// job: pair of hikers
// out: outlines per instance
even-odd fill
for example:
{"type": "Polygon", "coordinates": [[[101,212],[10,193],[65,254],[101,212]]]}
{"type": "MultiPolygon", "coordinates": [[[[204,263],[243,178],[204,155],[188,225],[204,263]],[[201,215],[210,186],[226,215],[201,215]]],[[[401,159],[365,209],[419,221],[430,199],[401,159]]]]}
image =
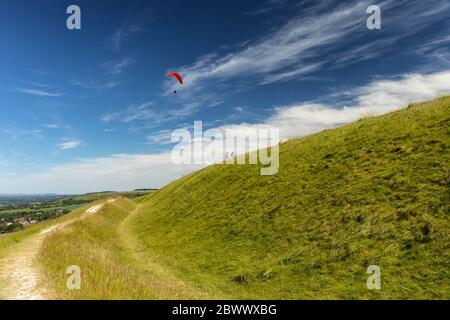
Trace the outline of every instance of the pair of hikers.
{"type": "Polygon", "coordinates": [[[230,159],[234,157],[234,152],[230,152],[232,153],[230,154],[227,152],[225,156],[225,160],[230,159]]]}

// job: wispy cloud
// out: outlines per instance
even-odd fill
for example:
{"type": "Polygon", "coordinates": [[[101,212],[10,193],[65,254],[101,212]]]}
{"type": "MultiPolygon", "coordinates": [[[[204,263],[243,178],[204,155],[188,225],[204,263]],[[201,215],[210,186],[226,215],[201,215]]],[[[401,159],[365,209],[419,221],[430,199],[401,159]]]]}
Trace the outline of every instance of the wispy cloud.
{"type": "Polygon", "coordinates": [[[125,41],[126,41],[131,38],[135,34],[147,31],[148,30],[144,27],[140,25],[131,25],[129,26],[123,26],[114,31],[110,36],[108,36],[106,41],[107,43],[107,47],[115,51],[119,51],[122,47],[125,41]]]}
{"type": "Polygon", "coordinates": [[[450,36],[447,35],[450,33],[450,24],[448,24],[447,28],[444,28],[440,33],[436,35],[439,38],[435,39],[431,39],[430,41],[422,43],[421,47],[413,52],[423,55],[422,56],[430,61],[429,65],[433,66],[438,69],[441,69],[444,65],[444,68],[450,66],[450,36]]]}
{"type": "Polygon", "coordinates": [[[22,81],[24,84],[37,87],[49,89],[54,87],[53,86],[46,84],[38,82],[28,81],[22,81]]]}
{"type": "MultiPolygon", "coordinates": [[[[198,98],[199,92],[206,93],[213,87],[216,92],[228,90],[230,86],[250,86],[265,85],[276,82],[298,79],[323,69],[338,68],[386,54],[394,44],[423,30],[433,21],[439,21],[447,18],[450,11],[450,3],[444,0],[428,1],[385,0],[379,3],[383,11],[383,25],[390,27],[379,37],[369,36],[365,22],[368,16],[364,13],[371,1],[346,2],[337,8],[329,6],[330,1],[320,2],[306,10],[302,11],[285,23],[259,39],[247,43],[243,48],[223,54],[213,53],[200,58],[191,65],[177,68],[184,76],[185,82],[183,96],[187,98],[198,98]],[[413,16],[415,23],[410,23],[413,16]]],[[[171,81],[165,81],[165,94],[170,95],[178,86],[171,81]]]]}
{"type": "Polygon", "coordinates": [[[81,146],[82,145],[81,141],[80,141],[76,139],[68,139],[56,145],[62,150],[68,150],[77,148],[81,146]]]}
{"type": "MultiPolygon", "coordinates": [[[[307,135],[324,129],[331,128],[354,121],[366,116],[380,115],[406,107],[409,103],[433,99],[440,96],[450,94],[450,70],[442,72],[426,74],[406,74],[395,79],[385,80],[376,80],[364,86],[344,91],[344,100],[353,102],[343,105],[339,104],[329,105],[314,102],[297,104],[276,108],[274,114],[261,123],[253,124],[226,125],[220,128],[247,128],[258,127],[275,128],[279,129],[282,138],[307,135]]],[[[341,93],[335,96],[336,100],[339,97],[343,98],[341,93]]]]}
{"type": "Polygon", "coordinates": [[[46,70],[38,69],[32,69],[33,72],[40,75],[50,75],[53,73],[51,72],[46,70]]]}
{"type": "MultiPolygon", "coordinates": [[[[168,108],[164,110],[157,109],[153,102],[148,101],[143,103],[130,105],[123,110],[118,112],[107,113],[101,117],[101,121],[107,123],[115,121],[120,121],[124,123],[130,123],[140,121],[151,121],[151,127],[172,121],[182,119],[192,115],[201,109],[201,103],[189,102],[174,108],[168,108]]],[[[135,131],[136,128],[132,129],[135,131]]]]}
{"type": "Polygon", "coordinates": [[[101,66],[108,74],[115,75],[119,75],[127,68],[132,64],[133,60],[133,59],[129,57],[126,57],[119,60],[113,60],[107,61],[101,64],[101,66]]]}
{"type": "Polygon", "coordinates": [[[138,120],[156,120],[160,118],[160,113],[159,113],[153,109],[153,102],[145,102],[137,105],[130,105],[124,110],[120,112],[110,113],[104,115],[101,119],[104,122],[108,123],[117,120],[127,123],[132,122],[138,120]]]}
{"type": "Polygon", "coordinates": [[[48,129],[69,129],[72,127],[70,126],[65,124],[57,123],[49,123],[47,124],[43,124],[42,126],[48,129]]]}
{"type": "Polygon", "coordinates": [[[118,80],[97,81],[83,82],[76,79],[70,79],[70,84],[74,86],[77,86],[88,89],[112,89],[120,85],[122,83],[118,80]]]}
{"type": "Polygon", "coordinates": [[[0,177],[0,192],[40,193],[47,192],[70,193],[81,193],[102,190],[131,190],[137,188],[158,188],[170,181],[201,167],[197,165],[175,166],[171,161],[170,153],[162,153],[160,154],[120,154],[96,158],[83,159],[70,163],[53,167],[39,174],[31,174],[12,177],[0,177]]]}
{"type": "Polygon", "coordinates": [[[44,97],[59,97],[65,95],[62,93],[56,93],[43,90],[26,88],[21,88],[13,90],[16,92],[17,92],[35,96],[44,97]]]}
{"type": "Polygon", "coordinates": [[[119,117],[119,113],[110,113],[103,115],[101,119],[102,122],[109,123],[115,120],[119,117]]]}
{"type": "Polygon", "coordinates": [[[147,141],[152,144],[168,144],[172,143],[171,140],[171,134],[172,132],[173,131],[165,129],[167,130],[161,130],[157,132],[151,134],[147,136],[147,141]]]}
{"type": "Polygon", "coordinates": [[[153,103],[151,102],[147,102],[140,105],[132,106],[128,107],[121,119],[122,122],[130,122],[138,120],[146,120],[155,119],[159,118],[158,113],[154,110],[152,109],[153,103]]]}
{"type": "MultiPolygon", "coordinates": [[[[450,94],[450,70],[444,72],[425,74],[409,74],[389,80],[376,80],[364,86],[347,90],[344,94],[346,97],[345,101],[352,101],[345,106],[338,102],[334,104],[326,104],[315,102],[301,103],[276,108],[271,116],[260,122],[251,124],[243,123],[227,124],[214,128],[224,135],[228,129],[234,130],[244,138],[249,130],[271,130],[275,129],[279,131],[282,140],[294,137],[305,136],[326,129],[332,128],[355,121],[364,117],[380,115],[406,107],[409,103],[433,99],[437,97],[450,94]]],[[[223,140],[212,140],[204,139],[203,147],[212,144],[223,144],[223,140]]],[[[258,149],[258,144],[251,144],[248,149],[242,151],[252,151],[258,149]]],[[[164,142],[164,134],[161,138],[156,132],[155,139],[164,142]]],[[[185,148],[193,147],[190,142],[185,144],[185,148]]],[[[342,93],[338,93],[335,98],[342,97],[342,93]]],[[[224,158],[218,155],[217,162],[224,158]]],[[[266,141],[271,144],[279,141],[266,141]]]]}
{"type": "Polygon", "coordinates": [[[167,119],[180,119],[194,114],[198,111],[199,111],[201,107],[201,103],[195,102],[189,102],[191,103],[186,103],[179,107],[175,109],[168,110],[166,115],[167,119]]]}
{"type": "MultiPolygon", "coordinates": [[[[278,128],[283,138],[305,135],[353,121],[368,115],[378,115],[405,107],[410,103],[422,100],[432,99],[445,94],[450,94],[450,70],[442,72],[423,74],[408,74],[389,80],[377,79],[362,87],[346,90],[344,94],[353,102],[345,106],[339,104],[329,105],[318,103],[301,103],[277,108],[272,115],[265,120],[254,124],[230,124],[217,128],[223,130],[230,128],[238,129],[257,128],[278,128]]],[[[40,174],[26,175],[11,177],[0,177],[0,193],[5,191],[12,192],[57,192],[77,193],[107,189],[128,190],[140,187],[160,187],[175,179],[200,168],[201,166],[174,166],[170,159],[170,151],[156,154],[125,154],[86,159],[82,159],[71,163],[52,167],[40,174]]],[[[162,142],[167,141],[167,131],[161,131],[148,138],[150,142],[162,142]]]]}
{"type": "Polygon", "coordinates": [[[279,10],[284,8],[289,5],[290,11],[301,4],[304,5],[306,1],[302,1],[282,0],[266,0],[255,9],[246,13],[249,15],[263,15],[271,13],[276,10],[279,10]]]}
{"type": "Polygon", "coordinates": [[[133,64],[134,60],[130,57],[126,57],[121,59],[115,60],[109,60],[100,64],[99,67],[103,70],[105,74],[101,78],[93,80],[87,81],[81,81],[77,79],[73,78],[69,81],[70,85],[79,87],[87,89],[101,89],[99,90],[108,89],[114,89],[122,83],[121,78],[122,73],[129,67],[133,64]]]}
{"type": "Polygon", "coordinates": [[[5,135],[11,140],[18,140],[22,139],[32,141],[42,141],[44,138],[42,131],[38,129],[30,129],[20,128],[12,126],[2,126],[0,129],[0,133],[5,135]]]}
{"type": "Polygon", "coordinates": [[[76,86],[87,89],[113,89],[120,85],[122,82],[120,78],[124,71],[134,63],[134,60],[130,57],[126,57],[116,60],[109,60],[100,64],[99,67],[103,70],[105,74],[99,79],[92,80],[88,81],[81,81],[77,79],[73,78],[69,82],[71,86],[76,86]]]}

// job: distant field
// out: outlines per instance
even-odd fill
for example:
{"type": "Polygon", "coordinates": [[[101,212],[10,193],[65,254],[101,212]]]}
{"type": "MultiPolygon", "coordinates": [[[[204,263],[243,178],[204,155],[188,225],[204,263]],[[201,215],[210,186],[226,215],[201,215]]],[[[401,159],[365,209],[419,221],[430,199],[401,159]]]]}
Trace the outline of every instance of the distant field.
{"type": "Polygon", "coordinates": [[[75,204],[71,205],[66,205],[58,206],[48,207],[37,209],[26,208],[22,208],[10,210],[0,210],[0,215],[3,214],[12,214],[26,212],[30,213],[41,212],[45,212],[51,210],[55,210],[60,209],[72,211],[81,207],[84,204],[75,204]]]}
{"type": "Polygon", "coordinates": [[[130,191],[120,192],[108,191],[69,196],[65,197],[45,197],[42,196],[38,198],[30,196],[22,196],[8,197],[4,196],[2,199],[14,200],[12,202],[16,208],[0,210],[0,215],[4,214],[5,215],[20,213],[27,213],[46,212],[59,209],[72,211],[80,207],[85,204],[99,200],[114,197],[125,197],[131,199],[147,195],[156,191],[157,190],[137,190],[135,191],[130,191]],[[38,207],[36,207],[36,200],[40,203],[38,207]]]}
{"type": "Polygon", "coordinates": [[[82,195],[58,196],[18,195],[2,196],[0,200],[2,206],[0,210],[0,234],[9,233],[30,227],[30,225],[38,224],[44,221],[54,219],[58,217],[69,213],[89,203],[102,200],[108,198],[113,198],[122,197],[131,199],[147,195],[155,191],[146,189],[126,192],[116,192],[110,191],[91,193],[82,195]]]}

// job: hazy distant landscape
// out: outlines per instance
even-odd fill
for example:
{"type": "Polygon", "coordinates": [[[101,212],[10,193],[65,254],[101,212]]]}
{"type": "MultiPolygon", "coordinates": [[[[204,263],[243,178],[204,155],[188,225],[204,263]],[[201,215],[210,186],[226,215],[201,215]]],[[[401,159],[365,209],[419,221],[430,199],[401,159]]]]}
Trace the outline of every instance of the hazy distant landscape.
{"type": "MultiPolygon", "coordinates": [[[[450,0],[247,0],[243,1],[173,0],[79,0],[72,2],[49,0],[1,0],[0,5],[0,36],[4,44],[0,57],[0,300],[173,300],[177,301],[142,304],[153,318],[156,308],[165,312],[161,319],[233,318],[243,310],[248,319],[276,319],[288,313],[288,306],[298,313],[306,310],[304,300],[450,300],[450,0]],[[280,310],[278,314],[262,314],[264,307],[280,310]],[[213,313],[223,305],[223,313],[213,313]]],[[[331,311],[311,303],[311,312],[331,311]]],[[[114,303],[124,314],[131,311],[114,303]]]]}
{"type": "MultiPolygon", "coordinates": [[[[449,269],[450,201],[450,131],[450,96],[433,101],[411,105],[407,109],[378,117],[369,117],[341,127],[302,138],[292,139],[281,145],[282,169],[278,175],[261,178],[258,165],[214,165],[177,180],[160,190],[125,193],[101,193],[49,200],[55,204],[76,203],[83,206],[66,215],[18,232],[0,236],[0,257],[19,253],[39,244],[33,254],[42,270],[28,268],[39,285],[24,288],[18,283],[0,287],[0,295],[8,297],[19,289],[27,298],[86,299],[395,299],[446,299],[450,291],[449,269]],[[83,286],[81,290],[66,290],[66,275],[60,271],[73,264],[83,269],[83,286]],[[383,290],[366,290],[366,268],[374,264],[383,265],[383,290]]],[[[0,260],[0,270],[8,269],[0,260]]]]}
{"type": "Polygon", "coordinates": [[[20,230],[46,220],[56,218],[62,215],[67,214],[91,202],[113,196],[121,196],[133,198],[145,195],[153,191],[147,190],[123,192],[116,192],[110,191],[86,194],[84,195],[59,195],[55,194],[37,195],[0,195],[0,233],[6,233],[20,230]]]}

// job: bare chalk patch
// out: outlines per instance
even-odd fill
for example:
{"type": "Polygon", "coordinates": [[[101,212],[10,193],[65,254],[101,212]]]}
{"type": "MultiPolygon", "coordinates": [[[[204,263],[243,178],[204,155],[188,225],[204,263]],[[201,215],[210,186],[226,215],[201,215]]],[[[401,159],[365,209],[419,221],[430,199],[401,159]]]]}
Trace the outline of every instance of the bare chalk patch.
{"type": "Polygon", "coordinates": [[[39,272],[35,265],[35,257],[45,237],[43,234],[38,234],[26,240],[11,254],[0,260],[0,282],[7,284],[5,287],[0,288],[0,296],[5,299],[20,300],[40,300],[45,299],[46,294],[46,290],[42,288],[36,288],[39,281],[39,272]]]}

